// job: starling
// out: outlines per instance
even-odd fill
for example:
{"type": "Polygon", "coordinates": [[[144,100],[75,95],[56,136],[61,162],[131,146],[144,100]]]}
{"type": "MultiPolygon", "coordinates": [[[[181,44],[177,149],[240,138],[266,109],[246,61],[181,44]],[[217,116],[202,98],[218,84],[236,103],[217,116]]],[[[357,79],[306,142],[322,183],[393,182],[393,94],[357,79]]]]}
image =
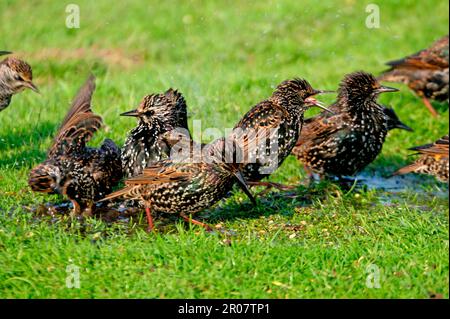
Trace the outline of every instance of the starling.
{"type": "Polygon", "coordinates": [[[168,158],[170,154],[170,149],[162,138],[165,133],[179,128],[184,129],[189,134],[188,130],[186,104],[182,94],[175,90],[169,89],[165,93],[148,95],[144,97],[137,109],[120,114],[123,116],[131,116],[139,118],[138,126],[129,133],[122,150],[122,164],[125,177],[132,177],[141,174],[144,168],[151,163],[157,161],[168,158]]]}
{"type": "MultiPolygon", "coordinates": [[[[209,228],[206,224],[188,218],[187,214],[193,214],[211,206],[224,197],[231,189],[236,182],[255,204],[255,202],[240,171],[241,165],[234,160],[226,160],[227,152],[234,147],[233,158],[239,149],[232,145],[225,138],[221,138],[203,147],[201,160],[194,160],[191,151],[189,157],[176,160],[172,158],[154,162],[146,167],[141,175],[125,180],[126,187],[105,197],[102,201],[121,197],[126,199],[137,200],[144,206],[147,216],[149,232],[153,229],[153,220],[151,214],[151,210],[164,213],[177,213],[187,221],[209,228]]],[[[188,136],[187,141],[188,146],[194,144],[188,136]]],[[[168,135],[164,133],[163,140],[168,135]]]]}
{"type": "Polygon", "coordinates": [[[409,149],[417,152],[420,156],[415,162],[396,171],[393,175],[398,175],[407,174],[412,172],[433,175],[440,181],[448,183],[449,177],[449,136],[447,135],[433,143],[415,147],[409,149]]]}
{"type": "Polygon", "coordinates": [[[69,111],[62,123],[44,162],[33,168],[30,174],[28,183],[33,191],[53,194],[57,193],[68,197],[74,205],[72,216],[83,214],[87,216],[92,214],[94,201],[99,199],[110,193],[113,187],[119,182],[122,177],[120,155],[120,150],[111,140],[106,139],[99,149],[87,147],[86,143],[91,139],[93,135],[102,125],[102,118],[91,111],[91,101],[95,86],[95,78],[91,75],[79,91],[73,102],[69,111]]]}
{"type": "Polygon", "coordinates": [[[399,128],[412,130],[400,121],[393,110],[377,103],[376,99],[380,93],[397,91],[397,89],[381,86],[372,74],[361,72],[355,72],[345,76],[340,85],[337,100],[329,109],[335,114],[323,112],[313,117],[306,119],[293,153],[299,160],[303,162],[308,172],[312,171],[321,175],[331,175],[336,176],[353,175],[361,170],[374,160],[381,151],[388,129],[399,128]]]}
{"type": "MultiPolygon", "coordinates": [[[[32,70],[29,64],[23,61],[13,57],[9,57],[0,62],[0,112],[9,106],[13,95],[22,91],[27,88],[39,93],[39,91],[32,81],[32,70]]],[[[0,51],[0,56],[11,53],[8,51],[0,51]]]]}
{"type": "Polygon", "coordinates": [[[254,152],[248,155],[253,160],[244,166],[243,170],[243,174],[247,181],[251,183],[256,182],[256,184],[263,178],[268,176],[283,163],[284,159],[289,155],[297,140],[303,123],[303,114],[310,106],[314,105],[324,108],[313,96],[320,93],[325,93],[330,91],[316,90],[306,80],[296,78],[291,80],[287,80],[278,85],[270,98],[259,103],[252,108],[239,122],[234,128],[234,132],[256,131],[259,137],[270,136],[277,136],[274,138],[267,138],[265,143],[260,143],[260,147],[254,149],[254,152]]]}
{"type": "Polygon", "coordinates": [[[413,129],[402,122],[400,120],[397,115],[393,109],[393,108],[385,106],[381,106],[383,107],[383,111],[386,119],[386,125],[387,131],[389,131],[396,128],[401,129],[412,132],[414,130],[413,129]]]}
{"type": "Polygon", "coordinates": [[[448,35],[437,41],[429,48],[399,60],[391,61],[386,64],[390,66],[390,69],[384,72],[379,78],[379,80],[391,82],[399,82],[404,83],[420,97],[425,105],[434,116],[437,116],[437,113],[429,101],[429,99],[440,101],[448,101],[449,97],[449,38],[448,35]]]}

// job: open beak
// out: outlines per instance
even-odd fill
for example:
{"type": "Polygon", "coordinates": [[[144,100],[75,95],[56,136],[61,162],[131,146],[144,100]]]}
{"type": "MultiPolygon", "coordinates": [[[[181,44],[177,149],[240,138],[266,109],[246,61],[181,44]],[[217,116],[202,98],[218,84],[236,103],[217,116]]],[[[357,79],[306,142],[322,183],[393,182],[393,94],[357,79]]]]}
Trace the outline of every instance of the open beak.
{"type": "Polygon", "coordinates": [[[386,86],[382,86],[376,90],[378,94],[379,93],[390,92],[395,92],[399,91],[398,89],[391,87],[386,86]]]}
{"type": "Polygon", "coordinates": [[[13,52],[7,51],[0,51],[0,56],[3,55],[11,54],[13,52]]]}
{"type": "Polygon", "coordinates": [[[324,106],[324,104],[313,97],[311,96],[305,99],[305,103],[310,106],[316,106],[332,114],[334,114],[334,112],[333,112],[324,106]]]}
{"type": "Polygon", "coordinates": [[[234,177],[235,176],[239,186],[248,197],[254,206],[257,206],[257,203],[254,197],[251,193],[245,180],[245,179],[240,171],[238,171],[234,173],[234,177]]]}
{"type": "Polygon", "coordinates": [[[412,132],[413,130],[412,128],[399,121],[398,121],[395,126],[395,128],[401,129],[412,132]]]}
{"type": "Polygon", "coordinates": [[[139,112],[138,114],[137,110],[130,110],[132,111],[125,112],[120,114],[120,116],[126,116],[137,117],[139,116],[139,112]]]}
{"type": "Polygon", "coordinates": [[[25,86],[30,89],[37,93],[40,93],[39,89],[37,87],[33,82],[29,81],[25,82],[24,81],[24,86],[25,86]]]}

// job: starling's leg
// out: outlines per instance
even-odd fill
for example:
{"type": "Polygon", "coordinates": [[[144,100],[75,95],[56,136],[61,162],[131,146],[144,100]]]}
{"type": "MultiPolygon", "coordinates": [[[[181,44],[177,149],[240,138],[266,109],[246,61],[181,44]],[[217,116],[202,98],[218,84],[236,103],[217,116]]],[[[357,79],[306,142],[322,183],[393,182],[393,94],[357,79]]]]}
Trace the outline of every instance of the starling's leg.
{"type": "Polygon", "coordinates": [[[434,108],[431,104],[429,100],[425,97],[422,98],[423,102],[427,108],[432,114],[433,117],[437,117],[438,115],[437,111],[434,108]]]}
{"type": "Polygon", "coordinates": [[[264,182],[259,181],[255,182],[247,182],[248,185],[253,186],[264,186],[269,189],[273,187],[279,190],[290,190],[295,188],[297,186],[290,185],[286,185],[278,183],[272,182],[264,182]]]}
{"type": "MultiPolygon", "coordinates": [[[[308,184],[312,184],[316,181],[316,177],[313,171],[309,166],[305,165],[304,164],[304,169],[308,177],[308,184]]],[[[320,177],[319,178],[320,180],[320,177]]]]}
{"type": "Polygon", "coordinates": [[[91,217],[93,213],[93,208],[94,204],[95,203],[92,202],[88,203],[88,204],[86,208],[83,212],[83,216],[86,217],[91,217]]]}
{"type": "Polygon", "coordinates": [[[80,206],[75,200],[71,200],[71,201],[73,205],[73,209],[70,214],[71,217],[73,218],[79,215],[80,215],[81,211],[81,207],[80,206]]]}
{"type": "Polygon", "coordinates": [[[199,221],[193,219],[187,216],[183,213],[180,213],[180,215],[186,222],[198,225],[204,228],[208,231],[212,231],[212,228],[208,225],[199,221]]]}
{"type": "Polygon", "coordinates": [[[145,209],[148,223],[148,232],[151,232],[153,230],[154,226],[152,217],[150,209],[150,207],[146,205],[145,209]]]}

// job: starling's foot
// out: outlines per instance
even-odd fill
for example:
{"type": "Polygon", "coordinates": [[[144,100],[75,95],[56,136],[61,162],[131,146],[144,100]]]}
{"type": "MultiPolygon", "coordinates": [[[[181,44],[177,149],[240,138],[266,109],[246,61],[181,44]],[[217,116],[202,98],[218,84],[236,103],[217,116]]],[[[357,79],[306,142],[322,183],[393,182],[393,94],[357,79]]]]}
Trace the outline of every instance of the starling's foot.
{"type": "Polygon", "coordinates": [[[429,100],[425,97],[422,98],[423,102],[427,108],[432,114],[433,117],[438,117],[438,113],[437,112],[431,104],[429,100]]]}
{"type": "Polygon", "coordinates": [[[257,182],[246,182],[251,186],[263,186],[270,189],[271,188],[276,188],[276,189],[284,191],[287,190],[295,189],[296,186],[292,185],[285,185],[280,183],[270,182],[263,182],[259,181],[257,182]]]}
{"type": "Polygon", "coordinates": [[[272,188],[275,188],[281,191],[285,191],[295,189],[295,186],[290,185],[286,185],[278,183],[272,182],[263,182],[260,181],[256,182],[248,182],[247,184],[250,186],[262,186],[266,187],[266,189],[258,193],[257,196],[263,196],[269,192],[272,188]]]}
{"type": "Polygon", "coordinates": [[[93,206],[94,204],[92,203],[88,205],[86,209],[85,208],[83,212],[82,213],[83,217],[91,217],[93,214],[93,206]]]}
{"type": "Polygon", "coordinates": [[[150,209],[148,206],[146,207],[145,208],[147,218],[148,226],[147,230],[148,232],[152,232],[152,231],[154,227],[154,225],[150,209]]]}
{"type": "Polygon", "coordinates": [[[356,186],[360,186],[363,185],[363,182],[357,178],[347,177],[342,177],[342,176],[337,178],[337,182],[342,188],[346,190],[350,190],[356,186]]]}
{"type": "Polygon", "coordinates": [[[213,230],[212,227],[207,224],[201,222],[193,219],[187,216],[183,213],[180,213],[180,215],[186,222],[201,226],[201,227],[205,228],[206,231],[211,231],[213,230]]]}
{"type": "Polygon", "coordinates": [[[74,200],[71,200],[71,201],[73,205],[73,209],[70,213],[70,217],[73,218],[74,218],[78,217],[81,213],[81,208],[79,204],[74,200]]]}

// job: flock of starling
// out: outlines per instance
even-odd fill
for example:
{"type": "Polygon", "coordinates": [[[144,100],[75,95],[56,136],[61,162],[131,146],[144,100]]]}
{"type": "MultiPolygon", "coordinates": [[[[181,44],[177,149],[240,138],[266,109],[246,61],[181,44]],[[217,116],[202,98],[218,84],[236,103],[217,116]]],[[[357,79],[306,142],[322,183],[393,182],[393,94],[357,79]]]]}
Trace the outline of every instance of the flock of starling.
{"type": "MultiPolygon", "coordinates": [[[[120,114],[137,118],[138,124],[128,135],[122,148],[109,139],[105,140],[100,148],[91,148],[86,145],[102,124],[102,118],[92,111],[91,101],[95,88],[95,78],[91,75],[76,95],[56,135],[44,161],[31,170],[28,183],[33,191],[66,196],[73,204],[72,216],[92,215],[97,202],[123,200],[126,205],[138,205],[145,208],[149,229],[153,228],[152,212],[175,213],[188,221],[209,228],[206,224],[191,219],[190,215],[209,207],[226,196],[235,185],[241,188],[254,205],[256,202],[249,189],[249,185],[263,185],[262,179],[269,176],[291,154],[295,155],[310,175],[317,174],[320,178],[352,176],[361,171],[377,157],[389,131],[396,128],[411,131],[410,127],[402,123],[392,108],[379,104],[376,100],[381,93],[399,91],[383,85],[381,81],[406,83],[423,101],[433,115],[437,114],[428,100],[448,101],[449,71],[448,34],[429,48],[400,60],[389,62],[390,69],[377,78],[367,72],[359,71],[345,75],[339,86],[337,100],[328,108],[316,99],[317,95],[334,91],[314,89],[308,81],[298,78],[287,80],[278,85],[270,97],[252,107],[235,126],[231,134],[207,144],[201,144],[192,140],[188,126],[186,101],[180,92],[170,88],[165,93],[146,95],[136,109],[120,114]],[[318,115],[304,119],[304,112],[313,105],[324,109],[318,115]],[[174,159],[178,149],[188,148],[180,158],[174,159]],[[125,187],[114,192],[114,188],[125,178],[125,187]]],[[[429,174],[444,182],[448,182],[449,170],[449,139],[447,134],[433,143],[411,148],[419,156],[415,162],[396,171],[394,175],[413,172],[429,174]]],[[[10,105],[11,96],[27,88],[39,92],[33,83],[31,67],[24,61],[9,57],[0,62],[0,112],[10,105]]],[[[0,55],[11,54],[6,51],[0,51],[0,55]]]]}

